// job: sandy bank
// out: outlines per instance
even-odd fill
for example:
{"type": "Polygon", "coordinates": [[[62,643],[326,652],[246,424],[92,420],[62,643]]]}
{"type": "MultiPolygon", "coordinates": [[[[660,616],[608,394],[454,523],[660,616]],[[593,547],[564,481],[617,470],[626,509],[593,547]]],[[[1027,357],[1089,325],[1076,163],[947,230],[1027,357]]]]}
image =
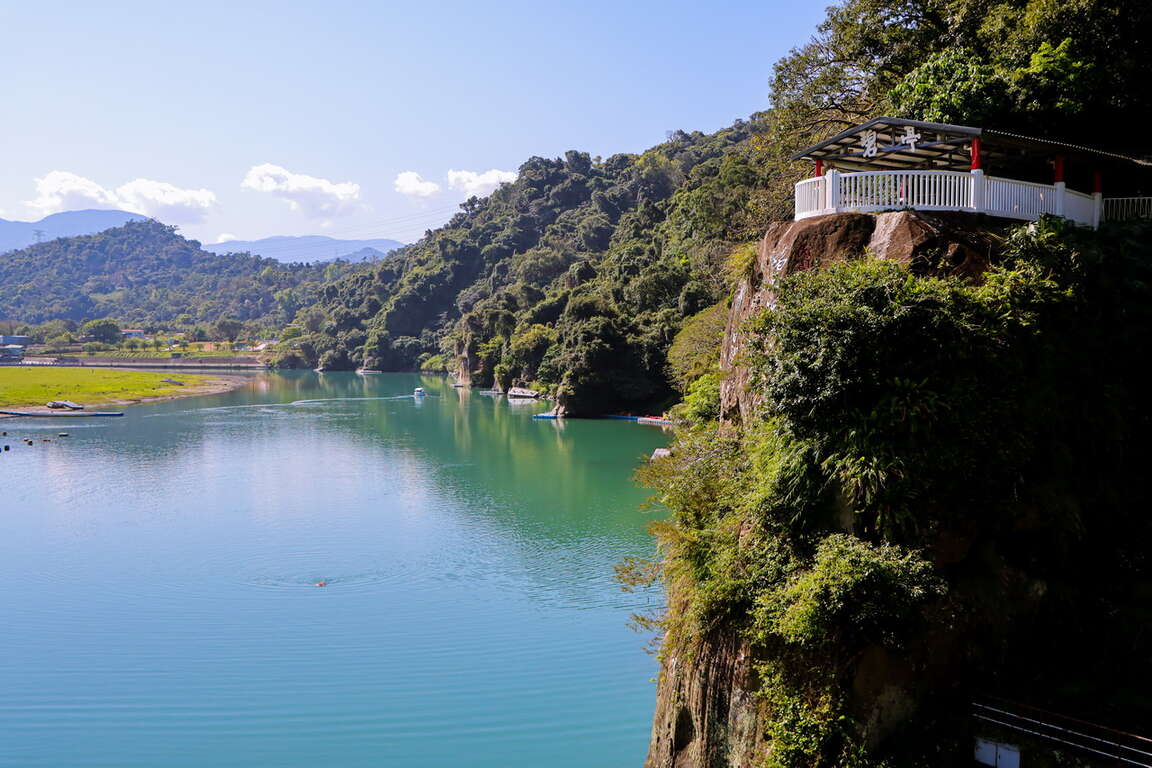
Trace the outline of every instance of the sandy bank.
{"type": "MultiPolygon", "coordinates": [[[[233,376],[213,374],[201,383],[184,385],[179,391],[169,392],[162,395],[117,399],[97,399],[80,401],[86,411],[105,410],[118,410],[127,406],[223,393],[243,387],[254,380],[253,376],[233,376]]],[[[47,414],[63,418],[74,417],[83,413],[57,409],[48,409],[44,403],[5,406],[0,410],[19,411],[24,413],[47,414]]],[[[19,418],[19,416],[0,414],[0,419],[9,418],[19,418]]]]}

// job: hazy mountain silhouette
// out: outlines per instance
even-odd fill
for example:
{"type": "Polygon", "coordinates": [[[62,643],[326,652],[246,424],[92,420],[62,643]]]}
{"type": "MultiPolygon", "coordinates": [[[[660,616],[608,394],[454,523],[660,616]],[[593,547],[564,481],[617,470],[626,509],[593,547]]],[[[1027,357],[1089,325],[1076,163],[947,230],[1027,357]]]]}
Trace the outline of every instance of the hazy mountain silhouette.
{"type": "Polygon", "coordinates": [[[128,221],[139,220],[148,218],[138,214],[117,210],[98,210],[90,209],[55,213],[35,222],[15,221],[0,219],[0,253],[6,252],[26,247],[37,242],[36,230],[42,231],[41,240],[46,241],[58,238],[92,234],[122,225],[128,221]]]}
{"type": "Polygon", "coordinates": [[[406,244],[390,239],[367,239],[363,240],[341,239],[318,235],[304,236],[274,236],[252,241],[231,240],[220,243],[202,245],[202,249],[219,254],[247,252],[256,255],[273,258],[282,262],[312,262],[329,261],[339,258],[355,262],[378,259],[406,244]]]}

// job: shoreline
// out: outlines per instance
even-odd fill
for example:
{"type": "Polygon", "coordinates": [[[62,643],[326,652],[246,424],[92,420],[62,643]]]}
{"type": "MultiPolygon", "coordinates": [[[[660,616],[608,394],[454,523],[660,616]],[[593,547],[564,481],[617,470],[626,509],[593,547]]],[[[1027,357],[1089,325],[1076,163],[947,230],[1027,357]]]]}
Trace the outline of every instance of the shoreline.
{"type": "MultiPolygon", "coordinates": [[[[169,393],[162,395],[84,402],[85,409],[99,409],[118,408],[144,404],[231,392],[252,381],[254,377],[249,376],[212,374],[202,385],[186,385],[184,390],[177,393],[169,393]]],[[[81,418],[84,412],[73,412],[47,408],[45,404],[6,405],[3,410],[20,410],[27,414],[48,415],[63,418],[81,418]]],[[[29,418],[24,416],[9,414],[0,414],[0,419],[29,418]]],[[[100,366],[84,366],[90,368],[96,368],[100,366]]]]}

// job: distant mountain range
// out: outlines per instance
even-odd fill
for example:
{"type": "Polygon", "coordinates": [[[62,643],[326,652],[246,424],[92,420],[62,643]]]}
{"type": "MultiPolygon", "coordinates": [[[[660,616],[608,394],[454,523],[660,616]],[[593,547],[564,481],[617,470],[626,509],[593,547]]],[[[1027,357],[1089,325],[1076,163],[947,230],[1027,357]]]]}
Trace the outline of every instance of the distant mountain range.
{"type": "Polygon", "coordinates": [[[202,245],[202,249],[219,254],[246,252],[256,255],[272,258],[285,263],[331,261],[339,258],[352,262],[370,261],[381,258],[406,244],[390,239],[370,239],[362,240],[340,239],[317,235],[307,236],[275,236],[252,241],[231,240],[219,243],[202,245]]]}
{"type": "Polygon", "coordinates": [[[138,214],[116,210],[79,210],[52,214],[36,222],[13,221],[0,219],[0,253],[23,248],[41,241],[47,241],[62,237],[70,237],[97,233],[113,227],[120,226],[129,221],[137,221],[147,218],[138,214]]]}
{"type": "MultiPolygon", "coordinates": [[[[406,244],[390,239],[340,239],[317,235],[307,236],[275,236],[251,241],[231,240],[219,243],[201,245],[203,250],[218,254],[249,252],[253,255],[268,257],[284,263],[330,261],[340,258],[350,262],[363,262],[381,258],[406,244]]],[[[78,210],[56,213],[34,222],[0,220],[0,253],[21,249],[37,243],[61,238],[93,234],[121,226],[127,222],[145,220],[146,216],[119,210],[78,210]]]]}

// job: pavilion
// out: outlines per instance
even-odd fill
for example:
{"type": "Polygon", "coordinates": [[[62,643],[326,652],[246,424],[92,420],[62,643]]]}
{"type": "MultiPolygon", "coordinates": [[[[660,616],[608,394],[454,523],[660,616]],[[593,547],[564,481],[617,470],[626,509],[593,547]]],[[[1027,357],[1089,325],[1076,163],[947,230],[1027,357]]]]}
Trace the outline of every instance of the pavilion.
{"type": "Polygon", "coordinates": [[[841,132],[792,156],[794,160],[807,159],[814,163],[815,175],[795,185],[795,220],[838,212],[869,212],[903,209],[968,212],[1019,220],[1035,220],[1045,213],[1060,216],[1085,226],[1097,227],[1103,221],[1152,216],[1152,161],[1049,139],[1029,137],[991,129],[881,117],[841,132]],[[1116,197],[1103,197],[1105,182],[1116,197]],[[986,175],[986,169],[998,175],[986,175]]]}

